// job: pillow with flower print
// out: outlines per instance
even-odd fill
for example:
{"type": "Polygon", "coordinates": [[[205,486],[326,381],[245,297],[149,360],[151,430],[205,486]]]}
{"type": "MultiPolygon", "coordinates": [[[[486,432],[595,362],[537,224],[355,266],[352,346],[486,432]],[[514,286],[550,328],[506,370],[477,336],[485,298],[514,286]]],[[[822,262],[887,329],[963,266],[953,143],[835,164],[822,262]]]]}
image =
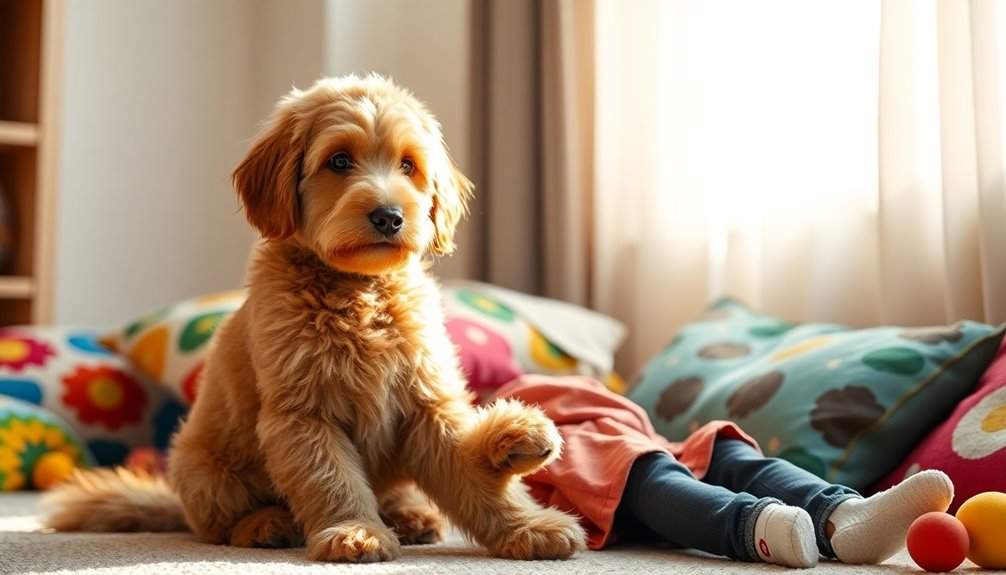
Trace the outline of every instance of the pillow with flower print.
{"type": "Polygon", "coordinates": [[[0,395],[0,491],[10,491],[35,488],[33,471],[37,462],[47,453],[60,452],[70,457],[78,468],[87,468],[94,465],[94,461],[85,444],[78,436],[74,428],[55,414],[33,403],[0,395]]]}
{"type": "MultiPolygon", "coordinates": [[[[497,387],[526,372],[558,374],[581,373],[601,377],[612,387],[619,390],[625,386],[611,369],[615,350],[624,332],[620,324],[599,314],[561,302],[528,296],[486,284],[447,281],[442,291],[445,313],[445,327],[455,347],[470,388],[481,398],[491,395],[497,387]],[[568,348],[580,351],[579,356],[569,353],[524,319],[525,315],[540,315],[561,341],[570,341],[568,348]],[[594,332],[593,339],[577,332],[594,332]]],[[[165,385],[183,401],[190,404],[196,396],[196,385],[211,336],[222,321],[241,306],[247,294],[243,290],[190,298],[151,313],[103,336],[102,343],[128,357],[141,372],[165,385]]]]}
{"type": "Polygon", "coordinates": [[[447,317],[444,322],[449,336],[456,348],[460,364],[469,388],[481,401],[489,397],[495,389],[523,374],[523,370],[514,362],[509,343],[496,333],[486,329],[478,323],[463,317],[447,317]]]}
{"type": "MultiPolygon", "coordinates": [[[[485,283],[463,280],[446,280],[443,285],[442,292],[446,321],[454,342],[461,350],[462,363],[465,363],[465,349],[481,348],[485,354],[478,356],[483,362],[489,356],[494,366],[512,366],[508,371],[552,375],[587,375],[600,379],[612,390],[621,393],[626,385],[613,369],[615,353],[625,336],[625,326],[612,318],[585,308],[553,299],[529,295],[485,283]]],[[[478,383],[490,391],[513,378],[509,375],[478,383]]],[[[507,368],[497,367],[498,372],[505,373],[507,368]]]]}
{"type": "MultiPolygon", "coordinates": [[[[196,387],[213,333],[220,324],[243,304],[247,296],[246,291],[230,291],[191,298],[163,308],[129,323],[123,328],[104,335],[101,339],[102,343],[128,357],[136,367],[149,377],[163,384],[187,404],[192,404],[196,395],[196,387]]],[[[458,343],[460,360],[474,391],[479,395],[521,374],[520,368],[511,362],[505,350],[506,343],[459,317],[455,320],[448,319],[446,326],[450,337],[458,343]]]]}
{"type": "Polygon", "coordinates": [[[899,466],[873,487],[875,491],[885,489],[921,470],[936,469],[946,472],[955,484],[955,495],[949,511],[953,514],[963,502],[976,494],[988,491],[1006,492],[1006,341],[1000,347],[997,355],[981,377],[973,392],[956,405],[952,414],[923,439],[899,466]]]}
{"type": "Polygon", "coordinates": [[[164,307],[131,322],[122,328],[103,335],[100,342],[128,358],[138,370],[153,380],[165,385],[178,398],[189,404],[195,399],[196,385],[203,366],[205,355],[213,334],[222,321],[242,305],[246,297],[246,291],[236,290],[195,297],[164,307]]]}
{"type": "Polygon", "coordinates": [[[80,438],[100,465],[120,464],[131,450],[140,447],[166,448],[170,437],[185,409],[161,387],[138,371],[125,359],[100,344],[95,331],[86,328],[35,326],[15,326],[0,329],[0,395],[14,398],[40,407],[66,422],[80,438]]]}
{"type": "Polygon", "coordinates": [[[657,431],[672,440],[681,440],[701,424],[714,420],[733,420],[757,440],[767,454],[784,458],[830,481],[865,490],[889,471],[972,390],[1003,338],[1004,328],[974,322],[919,328],[884,326],[858,330],[831,324],[797,324],[757,312],[736,301],[724,300],[712,306],[703,317],[683,327],[671,343],[647,364],[628,397],[647,409],[657,431]]]}

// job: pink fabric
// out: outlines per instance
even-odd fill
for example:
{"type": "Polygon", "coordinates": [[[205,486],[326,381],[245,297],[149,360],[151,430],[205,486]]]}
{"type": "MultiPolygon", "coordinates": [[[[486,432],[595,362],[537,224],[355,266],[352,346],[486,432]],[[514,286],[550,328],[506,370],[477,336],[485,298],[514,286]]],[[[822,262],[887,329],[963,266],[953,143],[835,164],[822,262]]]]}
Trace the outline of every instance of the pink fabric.
{"type": "Polygon", "coordinates": [[[741,439],[758,448],[757,443],[731,422],[709,422],[680,443],[669,442],[655,432],[644,410],[623,397],[609,391],[599,381],[579,376],[553,377],[527,374],[502,387],[496,396],[517,398],[529,404],[537,404],[556,424],[565,442],[562,457],[542,470],[525,478],[535,498],[543,504],[579,515],[588,535],[588,548],[599,549],[614,541],[613,525],[615,512],[620,502],[631,466],[640,455],[661,451],[675,457],[700,479],[707,472],[715,437],[723,436],[741,439]]]}

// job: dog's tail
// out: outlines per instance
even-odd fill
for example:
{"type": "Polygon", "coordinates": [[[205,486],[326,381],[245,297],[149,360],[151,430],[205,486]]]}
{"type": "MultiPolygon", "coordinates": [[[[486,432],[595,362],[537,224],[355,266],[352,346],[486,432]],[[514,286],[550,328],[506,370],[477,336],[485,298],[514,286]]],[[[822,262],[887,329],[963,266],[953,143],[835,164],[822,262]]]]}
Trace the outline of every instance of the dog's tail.
{"type": "Polygon", "coordinates": [[[180,501],[163,478],[122,468],[76,471],[67,482],[56,487],[44,497],[43,503],[58,508],[43,520],[48,527],[60,531],[115,532],[133,532],[144,531],[159,532],[188,530],[180,501]]]}

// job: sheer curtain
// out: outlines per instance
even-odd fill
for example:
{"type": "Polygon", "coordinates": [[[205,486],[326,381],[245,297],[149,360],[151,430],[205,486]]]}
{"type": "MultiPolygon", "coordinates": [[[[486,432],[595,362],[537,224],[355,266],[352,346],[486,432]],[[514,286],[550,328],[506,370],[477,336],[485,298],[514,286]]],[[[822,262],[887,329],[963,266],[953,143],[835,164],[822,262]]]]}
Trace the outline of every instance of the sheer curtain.
{"type": "Polygon", "coordinates": [[[874,0],[813,1],[675,0],[671,2],[596,0],[596,88],[594,136],[593,306],[628,323],[631,333],[619,365],[631,373],[712,299],[729,294],[765,311],[804,321],[833,321],[853,325],[941,323],[965,319],[1006,322],[1006,193],[1003,180],[1004,10],[992,1],[874,0]]]}
{"type": "Polygon", "coordinates": [[[1006,114],[1006,8],[991,0],[547,0],[528,2],[476,1],[476,44],[484,49],[476,67],[483,120],[474,141],[483,143],[478,214],[486,258],[482,278],[586,305],[625,321],[630,333],[617,365],[629,377],[712,299],[728,295],[796,321],[832,321],[857,326],[891,323],[918,325],[973,319],[996,323],[1006,321],[1006,191],[1002,137],[1006,114]]]}

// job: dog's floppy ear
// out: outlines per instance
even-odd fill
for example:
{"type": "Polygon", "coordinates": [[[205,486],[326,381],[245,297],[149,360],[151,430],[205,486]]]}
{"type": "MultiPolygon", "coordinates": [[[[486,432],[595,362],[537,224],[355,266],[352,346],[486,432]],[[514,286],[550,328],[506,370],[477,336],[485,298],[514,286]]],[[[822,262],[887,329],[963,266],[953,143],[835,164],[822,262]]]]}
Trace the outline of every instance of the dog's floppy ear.
{"type": "Polygon", "coordinates": [[[457,167],[445,150],[444,165],[433,178],[434,191],[431,215],[435,228],[432,246],[433,251],[439,255],[446,255],[451,253],[455,250],[454,233],[457,225],[467,212],[467,202],[471,197],[474,186],[468,179],[457,167]]]}
{"type": "Polygon", "coordinates": [[[303,146],[298,133],[296,115],[281,104],[277,108],[270,121],[259,134],[248,153],[232,174],[232,181],[244,208],[248,221],[269,241],[278,241],[287,238],[296,231],[298,219],[298,182],[303,146]]]}

